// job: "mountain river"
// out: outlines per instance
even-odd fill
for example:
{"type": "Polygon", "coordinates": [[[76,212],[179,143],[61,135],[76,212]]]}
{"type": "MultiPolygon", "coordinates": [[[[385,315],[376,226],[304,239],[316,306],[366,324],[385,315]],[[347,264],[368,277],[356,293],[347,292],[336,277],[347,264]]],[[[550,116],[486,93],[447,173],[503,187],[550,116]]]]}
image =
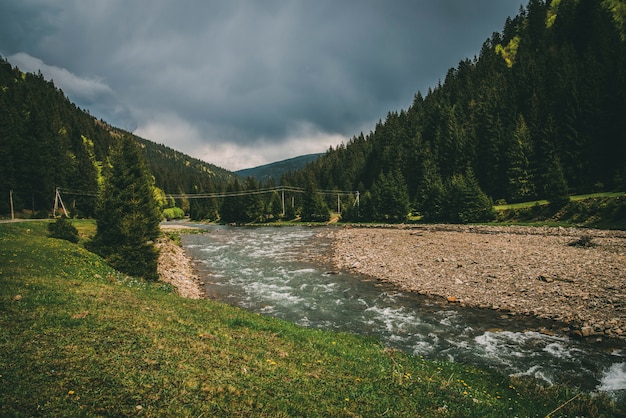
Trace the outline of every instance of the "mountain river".
{"type": "Polygon", "coordinates": [[[297,323],[302,326],[343,331],[373,336],[389,346],[427,358],[445,359],[495,369],[508,374],[530,375],[549,383],[564,383],[609,393],[622,399],[626,398],[626,350],[623,345],[615,344],[581,342],[560,334],[542,333],[537,330],[555,325],[523,317],[507,316],[490,310],[465,308],[441,304],[432,298],[399,291],[374,279],[358,276],[350,273],[333,271],[329,261],[324,261],[331,245],[328,239],[320,237],[320,228],[294,227],[251,227],[199,226],[208,229],[208,233],[183,235],[183,245],[188,255],[195,260],[199,276],[209,297],[264,315],[269,315],[297,323]]]}

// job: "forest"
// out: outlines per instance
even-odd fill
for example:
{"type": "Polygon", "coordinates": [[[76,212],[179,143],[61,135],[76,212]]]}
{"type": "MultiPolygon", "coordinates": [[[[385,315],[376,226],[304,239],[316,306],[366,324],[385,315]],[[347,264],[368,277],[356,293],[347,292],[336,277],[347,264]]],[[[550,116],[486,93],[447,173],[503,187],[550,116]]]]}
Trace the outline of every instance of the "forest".
{"type": "Polygon", "coordinates": [[[403,222],[411,213],[431,222],[479,222],[494,219],[493,205],[546,199],[555,210],[567,203],[571,194],[626,190],[626,2],[622,0],[530,0],[517,16],[507,19],[501,33],[495,32],[483,44],[478,56],[463,60],[425,94],[418,92],[407,110],[391,111],[367,135],[362,133],[328,151],[302,169],[290,171],[281,178],[260,182],[251,177],[244,179],[235,174],[115,128],[76,107],[52,81],[46,81],[41,74],[26,74],[0,58],[0,209],[0,215],[9,213],[9,193],[16,210],[46,216],[53,207],[55,189],[59,187],[65,199],[69,196],[72,216],[89,217],[95,214],[95,202],[111,147],[120,137],[130,137],[139,143],[148,169],[153,178],[161,208],[196,219],[230,222],[252,222],[297,218],[308,221],[327,221],[331,206],[347,221],[403,222]],[[354,192],[339,199],[335,190],[354,192]]]}
{"type": "Polygon", "coordinates": [[[479,56],[464,60],[447,72],[444,80],[424,94],[417,92],[409,109],[390,112],[366,136],[362,133],[333,149],[305,169],[285,176],[283,184],[303,186],[312,178],[321,189],[359,190],[361,197],[360,214],[346,213],[351,218],[389,220],[412,210],[433,221],[463,222],[490,219],[490,202],[509,203],[545,199],[557,206],[567,202],[569,194],[626,189],[626,3],[622,1],[572,0],[551,1],[531,0],[516,17],[507,19],[502,33],[494,33],[482,46],[479,56]],[[395,197],[395,203],[389,204],[390,195],[395,197]]]}
{"type": "MultiPolygon", "coordinates": [[[[132,138],[140,145],[143,157],[153,178],[164,206],[174,204],[165,200],[165,194],[204,192],[210,190],[222,190],[229,181],[236,177],[233,173],[111,126],[75,106],[53,82],[45,80],[42,74],[24,73],[0,57],[0,180],[0,214],[9,214],[11,195],[15,213],[25,211],[33,216],[47,217],[54,205],[55,189],[59,188],[71,216],[90,217],[94,215],[97,194],[102,180],[102,172],[114,142],[123,137],[132,138]]],[[[187,201],[178,201],[179,206],[189,205],[187,201]]]]}

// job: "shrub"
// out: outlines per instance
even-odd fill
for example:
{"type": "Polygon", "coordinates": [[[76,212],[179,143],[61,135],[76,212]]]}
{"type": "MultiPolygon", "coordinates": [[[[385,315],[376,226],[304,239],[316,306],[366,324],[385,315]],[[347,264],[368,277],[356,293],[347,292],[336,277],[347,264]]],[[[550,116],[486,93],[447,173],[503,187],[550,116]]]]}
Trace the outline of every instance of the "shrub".
{"type": "Polygon", "coordinates": [[[171,207],[173,208],[167,208],[163,210],[162,215],[163,217],[169,221],[175,219],[180,219],[184,218],[185,214],[184,212],[181,208],[175,207],[171,207]]]}
{"type": "Polygon", "coordinates": [[[76,244],[79,240],[78,230],[75,228],[67,218],[63,216],[52,223],[48,223],[48,230],[50,234],[50,237],[55,238],[66,240],[76,244]]]}

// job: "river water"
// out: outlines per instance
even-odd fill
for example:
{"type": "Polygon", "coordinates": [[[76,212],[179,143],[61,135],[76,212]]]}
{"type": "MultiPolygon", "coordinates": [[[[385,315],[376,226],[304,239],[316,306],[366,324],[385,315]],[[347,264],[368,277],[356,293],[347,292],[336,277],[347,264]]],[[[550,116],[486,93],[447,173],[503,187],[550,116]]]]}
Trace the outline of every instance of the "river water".
{"type": "Polygon", "coordinates": [[[549,384],[562,383],[610,393],[620,398],[626,398],[626,350],[623,345],[610,347],[605,344],[581,342],[560,334],[550,335],[536,331],[556,324],[518,317],[507,317],[493,311],[439,304],[431,298],[398,291],[377,281],[345,272],[334,272],[329,263],[323,261],[331,243],[319,236],[321,229],[302,227],[247,227],[204,226],[210,233],[183,236],[183,247],[196,262],[199,274],[208,296],[251,311],[280,318],[308,327],[351,332],[375,337],[387,345],[424,358],[443,359],[495,369],[508,374],[531,375],[549,384]]]}

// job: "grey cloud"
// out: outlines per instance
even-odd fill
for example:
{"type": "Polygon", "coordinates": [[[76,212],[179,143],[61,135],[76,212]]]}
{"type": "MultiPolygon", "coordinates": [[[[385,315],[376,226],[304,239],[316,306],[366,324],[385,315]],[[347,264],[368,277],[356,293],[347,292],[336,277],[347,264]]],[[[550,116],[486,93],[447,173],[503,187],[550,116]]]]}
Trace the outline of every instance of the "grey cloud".
{"type": "Polygon", "coordinates": [[[66,69],[48,65],[41,60],[24,53],[18,53],[7,57],[9,61],[24,71],[33,72],[41,71],[47,78],[55,81],[58,86],[65,89],[65,93],[86,104],[96,104],[97,102],[106,101],[113,93],[111,88],[98,79],[82,78],[70,72],[66,69]]]}
{"type": "MultiPolygon", "coordinates": [[[[172,114],[198,132],[198,142],[229,141],[236,145],[289,141],[304,126],[319,133],[349,137],[384,117],[388,111],[407,107],[417,91],[425,92],[461,60],[477,54],[483,41],[495,31],[501,30],[507,16],[516,14],[521,4],[515,0],[419,0],[377,1],[373,0],[317,1],[280,0],[193,1],[151,0],[87,2],[62,0],[52,3],[41,0],[14,1],[0,0],[0,53],[10,56],[22,53],[41,60],[41,65],[63,70],[78,77],[63,90],[82,107],[87,107],[97,116],[126,129],[145,126],[164,114],[172,114]],[[98,85],[109,88],[112,94],[96,89],[98,85]],[[85,94],[88,85],[94,88],[91,96],[85,94]]],[[[159,138],[175,149],[177,138],[159,138]]]]}

